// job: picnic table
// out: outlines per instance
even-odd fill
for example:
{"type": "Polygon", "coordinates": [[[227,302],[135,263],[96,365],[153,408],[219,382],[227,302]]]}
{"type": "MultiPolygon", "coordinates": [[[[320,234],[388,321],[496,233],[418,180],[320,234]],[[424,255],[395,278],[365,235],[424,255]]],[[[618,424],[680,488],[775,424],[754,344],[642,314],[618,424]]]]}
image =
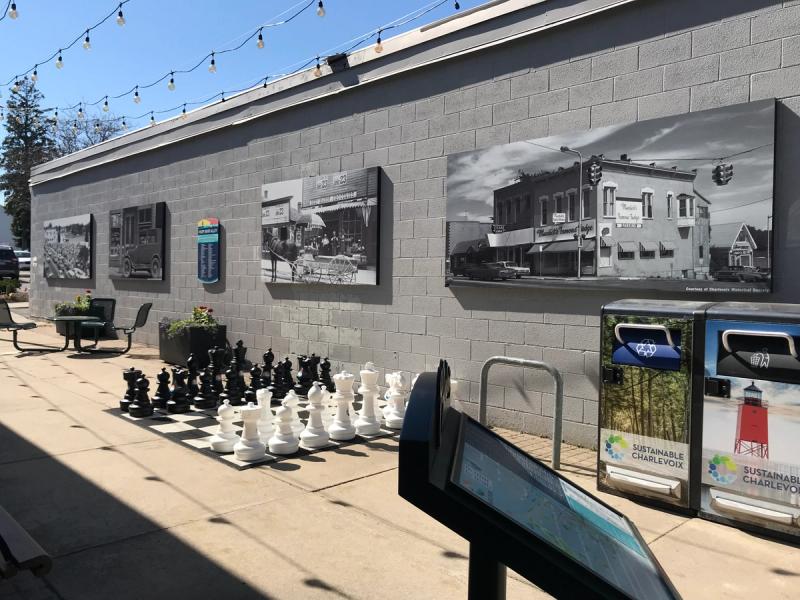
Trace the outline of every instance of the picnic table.
{"type": "Polygon", "coordinates": [[[71,339],[73,342],[73,346],[76,351],[80,352],[84,350],[81,346],[81,323],[93,321],[100,321],[99,317],[92,315],[72,315],[68,316],[62,315],[47,317],[47,320],[56,323],[61,322],[65,323],[66,328],[64,345],[57,351],[65,351],[69,346],[71,339]]]}

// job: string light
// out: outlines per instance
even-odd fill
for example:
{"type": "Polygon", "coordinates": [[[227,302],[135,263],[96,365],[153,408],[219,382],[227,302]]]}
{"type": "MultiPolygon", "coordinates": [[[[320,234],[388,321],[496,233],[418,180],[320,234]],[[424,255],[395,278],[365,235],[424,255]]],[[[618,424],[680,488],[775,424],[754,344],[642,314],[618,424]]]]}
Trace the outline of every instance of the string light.
{"type": "Polygon", "coordinates": [[[134,95],[133,99],[134,103],[139,104],[141,103],[141,98],[138,91],[138,84],[135,88],[134,95]]]}
{"type": "Polygon", "coordinates": [[[77,123],[75,122],[73,122],[71,128],[72,135],[77,134],[78,129],[77,127],[77,123]]]}
{"type": "Polygon", "coordinates": [[[91,48],[90,38],[89,36],[89,32],[87,29],[86,33],[85,38],[82,45],[85,50],[90,50],[91,48]]]}
{"type": "Polygon", "coordinates": [[[326,13],[323,3],[323,0],[319,0],[318,3],[318,7],[316,13],[319,17],[323,17],[327,14],[326,13]]]}
{"type": "Polygon", "coordinates": [[[16,117],[15,119],[18,124],[22,124],[23,122],[23,121],[20,115],[16,115],[16,117]]]}
{"type": "Polygon", "coordinates": [[[83,120],[85,116],[83,111],[82,107],[79,107],[77,114],[77,116],[79,120],[83,120]]]}
{"type": "Polygon", "coordinates": [[[186,108],[186,104],[184,104],[182,110],[180,119],[185,120],[187,117],[186,108]]]}
{"type": "Polygon", "coordinates": [[[35,83],[38,79],[38,73],[37,69],[38,65],[35,65],[34,69],[30,77],[31,81],[35,83]]]}
{"type": "Polygon", "coordinates": [[[63,63],[61,51],[59,48],[58,54],[57,61],[56,59],[55,65],[57,69],[62,69],[63,67],[63,63]]]}
{"type": "Polygon", "coordinates": [[[257,48],[262,49],[263,49],[265,44],[264,43],[263,36],[260,28],[259,31],[257,41],[257,48]]]}
{"type": "Polygon", "coordinates": [[[17,19],[19,15],[16,5],[17,4],[12,2],[10,6],[10,9],[7,14],[12,19],[17,19]]]}
{"type": "Polygon", "coordinates": [[[110,109],[108,101],[106,95],[106,99],[104,101],[103,106],[102,108],[103,112],[109,112],[110,109]]]}
{"type": "Polygon", "coordinates": [[[383,47],[381,37],[382,30],[379,30],[375,47],[374,49],[375,53],[379,54],[383,52],[383,47]]]}
{"type": "Polygon", "coordinates": [[[156,122],[154,118],[153,112],[151,110],[150,117],[150,126],[155,126],[156,124],[156,122]]]}
{"type": "Polygon", "coordinates": [[[96,121],[95,124],[94,129],[95,133],[100,133],[101,129],[99,121],[96,121]]]}
{"type": "Polygon", "coordinates": [[[57,123],[58,119],[58,110],[56,109],[51,119],[54,123],[57,123]]]}
{"type": "Polygon", "coordinates": [[[460,10],[460,5],[458,1],[456,0],[454,3],[454,9],[456,10],[460,10]]]}
{"type": "Polygon", "coordinates": [[[314,77],[319,77],[322,75],[320,62],[319,61],[319,57],[317,57],[316,60],[316,64],[315,68],[313,72],[314,77]]]}
{"type": "Polygon", "coordinates": [[[174,80],[174,72],[171,72],[170,75],[169,83],[168,83],[167,87],[169,91],[174,91],[176,87],[174,80]]]}
{"type": "Polygon", "coordinates": [[[20,88],[20,84],[19,80],[15,80],[13,87],[10,89],[12,89],[12,93],[16,93],[18,92],[20,88]]]}
{"type": "Polygon", "coordinates": [[[116,23],[120,26],[124,26],[126,23],[126,21],[123,14],[122,8],[122,4],[119,5],[119,10],[117,14],[116,23]]]}
{"type": "Polygon", "coordinates": [[[226,100],[224,95],[224,91],[220,93],[221,97],[221,102],[225,102],[226,100]]]}
{"type": "Polygon", "coordinates": [[[209,73],[214,73],[218,70],[217,69],[215,61],[215,54],[212,50],[211,55],[211,59],[208,68],[209,73]]]}

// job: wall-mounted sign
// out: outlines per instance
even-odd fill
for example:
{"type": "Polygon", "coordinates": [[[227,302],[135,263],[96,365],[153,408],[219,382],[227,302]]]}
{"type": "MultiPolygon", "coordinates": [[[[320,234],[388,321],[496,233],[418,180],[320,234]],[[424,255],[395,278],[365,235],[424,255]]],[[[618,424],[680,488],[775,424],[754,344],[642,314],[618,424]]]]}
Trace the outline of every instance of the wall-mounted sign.
{"type": "Polygon", "coordinates": [[[219,263],[220,256],[219,245],[219,220],[215,218],[208,218],[198,221],[198,250],[197,277],[200,282],[209,284],[219,281],[220,266],[219,263]]]}
{"type": "MultiPolygon", "coordinates": [[[[535,228],[534,243],[540,244],[541,243],[576,239],[575,234],[578,233],[578,222],[570,222],[572,223],[540,227],[535,228]]],[[[594,219],[586,219],[580,222],[580,232],[587,238],[592,238],[595,234],[595,224],[594,219]]]]}
{"type": "Polygon", "coordinates": [[[566,213],[562,212],[556,212],[552,214],[552,220],[553,224],[562,224],[566,222],[566,213]]]}
{"type": "Polygon", "coordinates": [[[642,209],[642,202],[637,201],[615,200],[615,209],[616,227],[625,227],[638,228],[642,227],[643,218],[642,209]]]}
{"type": "Polygon", "coordinates": [[[506,232],[505,231],[505,225],[503,224],[492,224],[491,227],[491,232],[497,234],[506,232]]]}
{"type": "Polygon", "coordinates": [[[288,223],[290,219],[290,202],[288,201],[275,202],[277,203],[268,204],[264,203],[262,206],[262,225],[275,225],[288,223]]]}

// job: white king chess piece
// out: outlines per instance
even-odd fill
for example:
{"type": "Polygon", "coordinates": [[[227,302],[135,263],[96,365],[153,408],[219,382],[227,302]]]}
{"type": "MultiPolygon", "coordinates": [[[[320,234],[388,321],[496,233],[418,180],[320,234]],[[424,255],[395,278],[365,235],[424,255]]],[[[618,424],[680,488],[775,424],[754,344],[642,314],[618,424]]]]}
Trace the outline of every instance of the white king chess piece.
{"type": "Polygon", "coordinates": [[[262,414],[262,407],[254,405],[251,401],[247,405],[241,408],[241,413],[243,421],[243,431],[240,440],[233,446],[234,454],[237,459],[243,461],[255,461],[264,458],[266,450],[265,446],[261,441],[259,436],[258,425],[259,418],[262,414]]]}
{"type": "Polygon", "coordinates": [[[407,376],[402,372],[395,372],[394,384],[390,390],[389,404],[390,408],[389,412],[385,419],[386,426],[391,429],[402,429],[405,412],[405,407],[406,391],[408,387],[407,376]]]}
{"type": "Polygon", "coordinates": [[[292,409],[292,413],[293,417],[292,422],[292,430],[294,431],[295,435],[299,437],[304,428],[299,416],[300,400],[299,396],[295,392],[294,390],[289,390],[284,399],[283,402],[292,409]]]}
{"type": "Polygon", "coordinates": [[[271,404],[272,392],[263,388],[256,391],[257,402],[262,411],[258,421],[258,430],[261,441],[266,445],[274,433],[273,418],[273,414],[271,408],[271,404]]]}
{"type": "Polygon", "coordinates": [[[361,384],[358,391],[362,398],[362,407],[358,417],[355,422],[356,433],[359,435],[374,435],[380,433],[380,421],[375,414],[375,403],[379,393],[377,382],[379,374],[372,363],[366,363],[364,370],[360,370],[361,384]]]}
{"type": "Polygon", "coordinates": [[[210,446],[215,452],[224,453],[229,453],[233,451],[234,446],[239,439],[239,437],[235,432],[233,421],[235,417],[235,411],[234,407],[230,405],[229,400],[225,399],[218,409],[218,415],[217,419],[220,424],[218,430],[210,439],[210,446]]]}
{"type": "Polygon", "coordinates": [[[323,401],[326,395],[318,383],[314,382],[308,392],[308,397],[309,403],[307,408],[309,415],[306,427],[300,434],[300,446],[311,449],[323,447],[329,444],[329,436],[324,426],[322,415],[324,408],[323,401]]]}
{"type": "Polygon", "coordinates": [[[296,453],[299,447],[299,442],[292,428],[292,409],[286,403],[285,398],[282,402],[282,406],[277,409],[276,416],[277,429],[274,435],[269,439],[268,445],[270,454],[281,455],[286,455],[296,453]]]}
{"type": "Polygon", "coordinates": [[[334,383],[336,387],[336,391],[334,395],[334,400],[337,406],[337,412],[333,422],[329,428],[329,434],[331,439],[338,441],[344,441],[353,439],[356,434],[355,428],[352,424],[348,410],[354,400],[353,387],[354,375],[344,371],[333,376],[334,383]]]}

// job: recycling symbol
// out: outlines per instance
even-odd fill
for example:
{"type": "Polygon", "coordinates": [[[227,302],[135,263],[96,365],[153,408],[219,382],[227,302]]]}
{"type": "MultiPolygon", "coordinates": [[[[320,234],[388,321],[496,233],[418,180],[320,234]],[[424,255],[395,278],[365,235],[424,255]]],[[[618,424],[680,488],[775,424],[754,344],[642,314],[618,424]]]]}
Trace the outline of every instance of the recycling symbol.
{"type": "Polygon", "coordinates": [[[639,356],[645,358],[649,358],[655,355],[657,349],[653,339],[644,339],[636,345],[636,351],[639,356]]]}

